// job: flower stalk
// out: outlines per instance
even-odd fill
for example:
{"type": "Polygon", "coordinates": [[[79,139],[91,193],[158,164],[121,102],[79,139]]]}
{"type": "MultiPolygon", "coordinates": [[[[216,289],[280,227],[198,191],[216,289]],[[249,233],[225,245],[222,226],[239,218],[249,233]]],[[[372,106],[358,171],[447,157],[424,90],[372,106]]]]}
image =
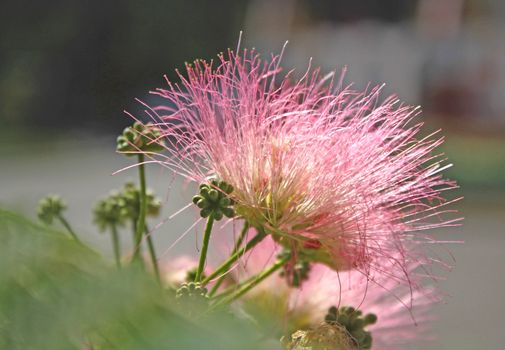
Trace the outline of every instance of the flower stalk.
{"type": "MultiPolygon", "coordinates": [[[[250,225],[246,221],[236,241],[233,249],[231,254],[233,254],[237,252],[246,237],[248,231],[250,227],[250,225]]],[[[224,280],[225,276],[226,275],[222,275],[216,282],[212,288],[209,293],[209,296],[213,296],[217,291],[221,285],[224,280]]]]}
{"type": "Polygon", "coordinates": [[[263,230],[260,230],[245,246],[234,253],[224,262],[211,274],[201,281],[202,285],[206,285],[212,280],[221,275],[227,272],[232,265],[234,263],[242,256],[247,252],[253,248],[264,239],[266,235],[263,230]]]}
{"type": "Polygon", "coordinates": [[[224,304],[228,304],[239,298],[245,294],[252,289],[261,282],[270,276],[284,266],[291,259],[290,255],[286,254],[277,260],[277,262],[257,275],[249,281],[239,286],[236,292],[216,302],[213,306],[216,307],[224,304]]]}
{"type": "Polygon", "coordinates": [[[142,154],[138,154],[139,170],[140,192],[139,213],[136,225],[135,238],[134,254],[133,259],[135,260],[140,257],[140,247],[143,233],[145,229],[146,205],[146,183],[145,176],[144,155],[142,154]]]}
{"type": "Polygon", "coordinates": [[[212,213],[208,218],[205,229],[203,239],[202,249],[200,255],[199,263],[198,268],[196,272],[195,278],[195,282],[199,282],[201,281],[205,265],[208,247],[210,239],[212,229],[214,221],[214,216],[212,213]]]}
{"type": "Polygon", "coordinates": [[[67,205],[60,196],[56,195],[50,195],[40,200],[37,215],[41,221],[48,225],[52,225],[56,218],[65,228],[71,236],[75,241],[82,244],[82,243],[68,222],[64,217],[62,213],[67,209],[67,205]]]}
{"type": "Polygon", "coordinates": [[[155,275],[158,282],[161,283],[161,279],[160,274],[157,258],[155,250],[154,242],[153,241],[149,230],[146,224],[145,229],[145,233],[149,252],[155,275]]]}
{"type": "Polygon", "coordinates": [[[67,220],[60,214],[59,214],[56,216],[62,225],[64,226],[71,236],[76,242],[81,243],[81,242],[77,235],[71,227],[67,220]]]}
{"type": "Polygon", "coordinates": [[[116,225],[110,225],[112,242],[114,255],[116,265],[120,270],[121,266],[121,259],[120,246],[119,237],[116,225]]]}

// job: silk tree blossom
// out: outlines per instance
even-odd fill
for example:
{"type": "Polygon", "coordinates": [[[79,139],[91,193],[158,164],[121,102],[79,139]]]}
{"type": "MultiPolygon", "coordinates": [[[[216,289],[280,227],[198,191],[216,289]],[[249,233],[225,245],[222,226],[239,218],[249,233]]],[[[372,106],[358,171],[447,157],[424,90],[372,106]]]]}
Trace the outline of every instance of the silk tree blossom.
{"type": "Polygon", "coordinates": [[[381,87],[360,91],[345,87],[330,74],[322,77],[318,69],[309,68],[301,78],[295,78],[293,71],[282,73],[279,56],[264,62],[255,51],[243,50],[241,54],[230,52],[218,55],[218,62],[199,60],[186,66],[186,74],[178,72],[180,83],[167,82],[167,87],[152,92],[166,101],[157,106],[146,106],[146,112],[163,135],[152,142],[164,143],[165,154],[144,152],[152,160],[197,183],[208,183],[210,178],[218,178],[233,186],[232,198],[238,218],[246,220],[252,227],[260,227],[279,244],[339,271],[357,269],[366,276],[379,273],[410,285],[409,264],[424,258],[422,244],[435,242],[422,231],[454,224],[456,220],[443,218],[448,212],[442,192],[456,187],[455,183],[442,178],[441,172],[448,167],[442,155],[432,153],[444,141],[435,135],[421,136],[422,123],[414,122],[420,109],[404,105],[395,97],[381,98],[381,87]]]}
{"type": "MultiPolygon", "coordinates": [[[[413,289],[383,275],[377,274],[368,277],[354,270],[339,273],[323,265],[315,265],[311,268],[308,279],[298,288],[290,288],[279,275],[271,277],[245,297],[243,307],[254,315],[266,310],[277,315],[270,314],[270,317],[285,318],[286,322],[279,322],[287,328],[282,331],[292,332],[299,329],[317,329],[323,321],[330,307],[352,306],[366,314],[373,314],[377,316],[377,322],[367,327],[373,338],[373,349],[379,350],[384,349],[390,350],[403,349],[410,343],[433,340],[430,324],[434,317],[430,312],[441,298],[432,285],[420,288],[422,281],[428,279],[421,273],[422,269],[416,263],[408,264],[408,272],[417,283],[418,288],[413,289]]],[[[260,247],[251,253],[234,272],[234,276],[239,280],[258,273],[272,262],[279,250],[269,238],[260,243],[260,247]]]]}
{"type": "MultiPolygon", "coordinates": [[[[418,341],[424,341],[432,339],[430,326],[433,316],[430,312],[438,298],[431,288],[411,290],[391,279],[385,278],[379,276],[372,281],[367,280],[366,276],[356,271],[350,271],[339,274],[323,265],[319,265],[314,267],[309,280],[304,284],[300,290],[292,290],[290,299],[292,311],[302,306],[307,312],[315,324],[317,318],[322,318],[331,306],[353,306],[367,313],[375,314],[379,320],[368,328],[373,337],[373,349],[386,349],[390,350],[403,349],[405,345],[418,341]]],[[[412,263],[407,269],[413,273],[418,266],[412,263]]]]}

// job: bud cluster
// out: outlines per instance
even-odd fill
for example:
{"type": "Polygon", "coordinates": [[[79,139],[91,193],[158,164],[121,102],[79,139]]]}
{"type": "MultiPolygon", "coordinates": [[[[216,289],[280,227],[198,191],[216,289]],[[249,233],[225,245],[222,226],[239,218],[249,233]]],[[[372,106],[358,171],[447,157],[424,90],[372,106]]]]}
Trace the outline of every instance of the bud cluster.
{"type": "Polygon", "coordinates": [[[338,308],[334,306],[329,309],[329,311],[325,318],[326,323],[331,324],[339,325],[345,328],[360,350],[369,350],[372,346],[372,337],[371,332],[366,331],[364,328],[377,322],[377,316],[374,314],[368,314],[364,315],[361,311],[349,306],[345,306],[338,308]]]}
{"type": "Polygon", "coordinates": [[[125,201],[121,193],[115,191],[110,193],[110,195],[105,198],[98,201],[94,209],[94,222],[102,232],[111,226],[120,226],[124,224],[125,219],[127,216],[126,214],[125,201]]]}
{"type": "Polygon", "coordinates": [[[209,302],[208,290],[204,287],[198,282],[184,282],[176,291],[176,295],[175,297],[179,305],[183,306],[185,311],[191,314],[195,313],[198,314],[208,306],[209,302]]]}
{"type": "MultiPolygon", "coordinates": [[[[127,182],[124,187],[122,195],[124,202],[124,207],[126,211],[126,216],[133,218],[137,218],[139,214],[140,202],[140,189],[132,182],[127,182]]],[[[157,198],[152,190],[147,189],[146,194],[146,216],[155,216],[159,215],[160,210],[161,206],[161,200],[157,198]]]]}
{"type": "Polygon", "coordinates": [[[38,208],[38,212],[37,214],[39,219],[43,222],[47,224],[52,224],[53,220],[62,214],[63,211],[67,208],[66,204],[60,196],[56,195],[50,195],[40,200],[38,208]]]}
{"type": "MultiPolygon", "coordinates": [[[[122,226],[127,219],[137,220],[139,214],[140,196],[140,189],[131,182],[127,182],[122,191],[112,191],[108,196],[97,202],[94,211],[94,221],[101,231],[105,231],[109,226],[122,226]]],[[[148,190],[146,194],[147,208],[147,215],[152,216],[158,216],[161,206],[161,201],[155,196],[153,192],[148,190]]]]}
{"type": "Polygon", "coordinates": [[[125,128],[122,134],[117,139],[117,151],[132,155],[140,152],[145,153],[156,153],[164,150],[164,143],[162,139],[162,134],[159,128],[150,123],[143,124],[139,122],[135,122],[132,126],[125,128]]]}
{"type": "Polygon", "coordinates": [[[232,219],[235,215],[235,211],[232,207],[235,202],[229,196],[233,191],[233,187],[225,182],[214,179],[208,184],[201,184],[199,188],[200,190],[199,194],[193,197],[193,203],[197,205],[201,209],[200,214],[204,219],[212,214],[212,215],[215,220],[221,220],[225,216],[232,219]]]}

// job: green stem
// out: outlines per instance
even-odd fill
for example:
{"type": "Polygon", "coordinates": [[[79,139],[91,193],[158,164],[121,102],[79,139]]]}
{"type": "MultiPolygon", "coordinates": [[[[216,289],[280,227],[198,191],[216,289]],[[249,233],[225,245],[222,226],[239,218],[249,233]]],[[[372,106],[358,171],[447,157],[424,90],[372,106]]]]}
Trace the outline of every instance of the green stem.
{"type": "Polygon", "coordinates": [[[115,261],[118,268],[121,268],[121,260],[120,245],[119,238],[116,225],[111,225],[111,234],[115,261]]]}
{"type": "Polygon", "coordinates": [[[155,250],[154,244],[148,228],[146,224],[145,228],[145,232],[147,240],[149,253],[150,253],[151,260],[153,267],[154,272],[156,276],[157,281],[161,284],[161,279],[156,255],[155,250]]]}
{"type": "Polygon", "coordinates": [[[78,237],[71,227],[67,220],[61,215],[57,215],[58,218],[62,224],[66,229],[72,237],[73,239],[79,243],[81,243],[80,239],[78,237]]]}
{"type": "Polygon", "coordinates": [[[266,236],[263,230],[260,230],[245,246],[233,254],[219,267],[211,274],[202,281],[202,285],[206,285],[210,281],[215,278],[228,271],[232,264],[235,262],[248,251],[251,249],[264,239],[266,236]]]}
{"type": "MultiPolygon", "coordinates": [[[[234,249],[232,250],[232,254],[236,253],[242,244],[247,235],[247,233],[250,227],[247,221],[246,221],[234,246],[234,249]]],[[[213,296],[217,291],[223,282],[225,278],[225,275],[222,275],[217,281],[212,288],[209,293],[209,296],[213,296]]]]}
{"type": "Polygon", "coordinates": [[[140,256],[140,246],[145,227],[146,207],[146,183],[145,176],[144,155],[142,154],[138,154],[139,169],[140,191],[140,201],[139,216],[137,222],[135,236],[134,255],[134,259],[138,259],[140,256]]]}
{"type": "Polygon", "coordinates": [[[202,278],[202,276],[204,269],[209,242],[213,224],[214,220],[213,214],[211,213],[208,218],[207,223],[205,229],[203,240],[202,249],[200,253],[200,258],[198,268],[196,272],[195,278],[195,282],[200,282],[202,278]]]}
{"type": "MultiPolygon", "coordinates": [[[[137,218],[135,217],[133,218],[132,219],[132,233],[133,245],[135,249],[135,245],[136,239],[135,240],[136,234],[136,230],[137,218]]],[[[137,248],[140,250],[140,247],[137,248]]]]}
{"type": "Polygon", "coordinates": [[[251,281],[240,286],[235,293],[224,298],[215,303],[212,307],[216,307],[223,304],[227,304],[232,302],[245,294],[250,290],[285,265],[289,261],[291,257],[288,255],[286,255],[270,267],[255,276],[251,281]]]}
{"type": "MultiPolygon", "coordinates": [[[[256,275],[254,275],[244,281],[241,282],[237,284],[235,284],[227,288],[218,295],[214,297],[213,298],[213,299],[218,300],[223,298],[229,295],[238,290],[244,285],[249,283],[256,278],[256,275]]],[[[213,295],[208,295],[211,296],[213,295]]]]}
{"type": "Polygon", "coordinates": [[[244,225],[236,242],[235,243],[233,253],[234,253],[239,249],[243,242],[246,237],[248,231],[250,227],[248,222],[246,221],[244,224],[244,225]]]}

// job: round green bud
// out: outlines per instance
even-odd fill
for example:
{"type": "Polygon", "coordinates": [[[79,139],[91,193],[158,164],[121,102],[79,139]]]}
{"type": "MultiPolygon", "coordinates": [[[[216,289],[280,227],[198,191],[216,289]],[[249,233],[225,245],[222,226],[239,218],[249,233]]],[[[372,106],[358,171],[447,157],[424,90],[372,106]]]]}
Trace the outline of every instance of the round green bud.
{"type": "Polygon", "coordinates": [[[365,325],[365,323],[363,319],[355,317],[351,320],[349,325],[349,329],[353,330],[356,329],[362,329],[365,325]]]}
{"type": "Polygon", "coordinates": [[[218,209],[214,211],[213,214],[214,219],[218,221],[222,219],[223,217],[223,212],[219,209],[218,209]]]}
{"type": "Polygon", "coordinates": [[[139,152],[153,153],[163,151],[165,145],[162,139],[161,141],[162,134],[160,129],[150,123],[143,124],[139,122],[135,122],[132,126],[125,128],[122,134],[117,138],[117,151],[132,155],[139,152]]]}
{"type": "Polygon", "coordinates": [[[205,198],[209,198],[209,187],[204,187],[200,189],[200,195],[205,198]]]}
{"type": "Polygon", "coordinates": [[[231,200],[227,197],[221,197],[219,201],[219,205],[222,207],[226,207],[230,205],[231,204],[231,200]]]}
{"type": "Polygon", "coordinates": [[[364,318],[365,325],[371,325],[376,323],[377,321],[377,316],[374,314],[367,314],[364,318]]]}
{"type": "Polygon", "coordinates": [[[37,214],[41,221],[47,224],[51,224],[56,217],[62,214],[62,213],[67,207],[65,203],[61,197],[57,195],[50,195],[39,201],[39,204],[37,214]]]}
{"type": "Polygon", "coordinates": [[[203,218],[207,218],[212,212],[212,210],[208,208],[205,208],[200,211],[200,216],[203,218]]]}
{"type": "Polygon", "coordinates": [[[228,194],[232,193],[234,189],[232,185],[225,183],[224,184],[221,188],[226,194],[228,194]]]}
{"type": "Polygon", "coordinates": [[[210,189],[208,192],[209,199],[214,202],[216,202],[218,200],[219,196],[219,192],[214,189],[210,189]]]}
{"type": "Polygon", "coordinates": [[[346,326],[349,322],[349,318],[346,314],[342,313],[340,313],[337,317],[337,322],[342,325],[346,326]]]}
{"type": "Polygon", "coordinates": [[[199,195],[195,195],[194,197],[193,195],[192,201],[195,205],[196,204],[201,200],[203,199],[203,197],[199,195]]]}
{"type": "Polygon", "coordinates": [[[234,209],[227,207],[225,207],[221,209],[221,210],[225,216],[229,218],[233,218],[235,216],[235,212],[234,209]]]}
{"type": "Polygon", "coordinates": [[[220,181],[215,178],[208,179],[209,183],[199,184],[199,194],[193,197],[192,202],[201,209],[200,215],[205,218],[212,214],[215,220],[221,220],[224,216],[231,218],[235,216],[235,212],[231,206],[235,203],[233,200],[227,196],[226,191],[230,191],[231,187],[223,181],[220,181]]]}
{"type": "Polygon", "coordinates": [[[204,208],[209,207],[209,204],[207,200],[202,198],[202,199],[199,200],[196,204],[199,208],[203,209],[204,208]]]}

